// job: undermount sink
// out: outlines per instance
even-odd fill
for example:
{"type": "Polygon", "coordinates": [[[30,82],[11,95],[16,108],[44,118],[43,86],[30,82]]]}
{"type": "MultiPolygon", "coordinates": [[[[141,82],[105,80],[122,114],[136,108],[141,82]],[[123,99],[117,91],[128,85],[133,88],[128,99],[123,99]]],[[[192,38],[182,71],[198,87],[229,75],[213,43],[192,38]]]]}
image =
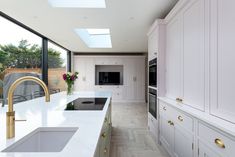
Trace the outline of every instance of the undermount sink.
{"type": "Polygon", "coordinates": [[[15,143],[11,145],[2,151],[3,152],[59,152],[63,150],[63,149],[78,129],[77,127],[40,127],[30,133],[15,143]]]}

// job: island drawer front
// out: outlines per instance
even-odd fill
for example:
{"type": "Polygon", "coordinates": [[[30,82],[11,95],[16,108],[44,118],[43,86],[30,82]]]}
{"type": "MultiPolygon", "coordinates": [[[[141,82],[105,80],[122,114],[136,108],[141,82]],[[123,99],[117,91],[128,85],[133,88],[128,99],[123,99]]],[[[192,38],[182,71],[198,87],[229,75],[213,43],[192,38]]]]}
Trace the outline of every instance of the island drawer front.
{"type": "Polygon", "coordinates": [[[189,116],[185,114],[184,113],[177,110],[174,111],[174,116],[173,114],[174,118],[173,121],[178,123],[180,125],[186,129],[190,131],[193,131],[193,118],[192,118],[189,116]]]}
{"type": "Polygon", "coordinates": [[[201,141],[203,141],[206,143],[218,153],[225,157],[234,157],[235,151],[235,141],[228,137],[229,136],[224,135],[217,131],[211,128],[200,122],[199,121],[198,135],[201,141]]]}

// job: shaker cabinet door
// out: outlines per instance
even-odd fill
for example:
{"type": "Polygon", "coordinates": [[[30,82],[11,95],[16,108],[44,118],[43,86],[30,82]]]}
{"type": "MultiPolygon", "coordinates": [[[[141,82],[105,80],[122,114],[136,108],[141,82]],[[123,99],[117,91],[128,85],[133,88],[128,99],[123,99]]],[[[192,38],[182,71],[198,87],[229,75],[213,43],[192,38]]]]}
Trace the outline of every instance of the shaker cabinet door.
{"type": "Polygon", "coordinates": [[[174,140],[174,128],[173,126],[169,124],[170,118],[169,118],[165,116],[161,116],[160,119],[160,140],[163,145],[170,155],[172,152],[174,140]]]}
{"type": "Polygon", "coordinates": [[[234,32],[235,24],[235,11],[234,7],[235,5],[235,1],[231,0],[210,0],[211,5],[210,22],[211,23],[210,30],[211,37],[210,48],[210,57],[211,61],[210,70],[210,113],[216,116],[229,121],[235,123],[235,106],[234,102],[235,94],[234,90],[235,88],[235,65],[234,67],[235,59],[235,43],[234,45],[235,37],[235,30],[234,32]]]}
{"type": "Polygon", "coordinates": [[[177,157],[193,157],[193,135],[190,133],[189,133],[186,131],[181,127],[176,124],[174,128],[175,128],[174,135],[174,156],[177,157]]]}
{"type": "Polygon", "coordinates": [[[200,142],[199,143],[199,157],[222,157],[220,156],[216,153],[216,152],[212,150],[207,146],[203,144],[200,142]]]}
{"type": "Polygon", "coordinates": [[[202,111],[206,110],[205,109],[205,76],[205,9],[204,0],[198,0],[185,8],[182,13],[183,23],[183,60],[182,58],[183,64],[183,89],[182,94],[183,92],[182,98],[184,103],[202,111]]]}
{"type": "Polygon", "coordinates": [[[180,97],[181,93],[181,46],[182,42],[181,38],[182,26],[180,18],[177,17],[167,25],[166,45],[166,96],[173,99],[180,97]]]}

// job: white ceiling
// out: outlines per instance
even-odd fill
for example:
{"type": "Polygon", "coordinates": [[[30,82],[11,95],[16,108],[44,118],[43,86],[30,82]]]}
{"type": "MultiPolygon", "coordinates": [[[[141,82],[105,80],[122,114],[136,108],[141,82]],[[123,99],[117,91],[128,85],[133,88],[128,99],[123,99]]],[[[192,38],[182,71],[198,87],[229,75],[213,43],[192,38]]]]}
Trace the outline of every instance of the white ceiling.
{"type": "Polygon", "coordinates": [[[166,15],[178,0],[106,0],[106,9],[89,9],[67,8],[52,8],[49,4],[47,0],[0,0],[0,9],[1,11],[29,27],[44,35],[72,51],[79,52],[147,52],[147,36],[146,34],[149,28],[156,18],[164,18],[166,15]],[[111,32],[112,46],[114,47],[107,49],[94,49],[88,48],[85,44],[74,31],[75,28],[109,28],[111,32]]]}

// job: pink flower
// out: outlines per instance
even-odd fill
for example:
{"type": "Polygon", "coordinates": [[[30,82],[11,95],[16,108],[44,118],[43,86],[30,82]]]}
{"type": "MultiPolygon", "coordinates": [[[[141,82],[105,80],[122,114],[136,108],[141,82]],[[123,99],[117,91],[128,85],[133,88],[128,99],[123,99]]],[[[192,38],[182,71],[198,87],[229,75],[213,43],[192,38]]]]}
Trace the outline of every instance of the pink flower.
{"type": "Polygon", "coordinates": [[[73,81],[75,80],[75,76],[73,74],[71,77],[72,82],[73,81]]]}
{"type": "Polygon", "coordinates": [[[66,80],[67,79],[67,75],[65,74],[63,74],[63,79],[66,80]]]}

